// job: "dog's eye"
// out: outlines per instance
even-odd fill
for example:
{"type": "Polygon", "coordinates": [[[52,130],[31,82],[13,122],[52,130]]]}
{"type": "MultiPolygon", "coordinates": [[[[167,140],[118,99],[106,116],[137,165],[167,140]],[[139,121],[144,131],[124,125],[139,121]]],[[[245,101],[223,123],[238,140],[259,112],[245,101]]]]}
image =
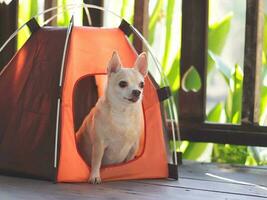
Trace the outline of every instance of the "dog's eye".
{"type": "Polygon", "coordinates": [[[129,84],[125,81],[120,81],[119,84],[120,87],[123,88],[127,87],[128,85],[129,84]]]}
{"type": "Polygon", "coordinates": [[[140,88],[144,88],[144,82],[140,82],[139,85],[140,88]]]}

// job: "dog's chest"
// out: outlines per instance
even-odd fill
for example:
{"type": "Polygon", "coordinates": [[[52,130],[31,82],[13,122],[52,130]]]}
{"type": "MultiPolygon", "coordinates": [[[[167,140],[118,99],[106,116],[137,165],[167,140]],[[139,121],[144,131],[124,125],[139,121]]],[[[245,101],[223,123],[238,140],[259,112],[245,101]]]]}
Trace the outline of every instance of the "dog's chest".
{"type": "Polygon", "coordinates": [[[133,146],[138,137],[134,136],[128,137],[130,136],[127,136],[123,137],[118,137],[110,138],[109,141],[104,142],[107,144],[104,155],[103,164],[109,164],[120,163],[124,161],[129,153],[130,150],[133,146]]]}
{"type": "Polygon", "coordinates": [[[103,159],[103,164],[111,164],[120,163],[124,161],[129,153],[130,149],[135,145],[135,143],[139,141],[141,128],[139,116],[134,115],[130,115],[126,117],[119,117],[113,116],[109,121],[108,130],[105,131],[104,140],[106,147],[103,159]]]}

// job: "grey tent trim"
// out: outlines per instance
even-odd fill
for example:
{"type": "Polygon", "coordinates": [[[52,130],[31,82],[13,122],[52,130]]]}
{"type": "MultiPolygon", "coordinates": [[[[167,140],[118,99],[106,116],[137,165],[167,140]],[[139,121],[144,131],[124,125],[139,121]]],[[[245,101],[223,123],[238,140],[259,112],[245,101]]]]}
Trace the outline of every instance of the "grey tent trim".
{"type": "Polygon", "coordinates": [[[62,61],[60,73],[59,86],[58,84],[59,89],[59,93],[57,101],[57,106],[56,123],[56,127],[55,142],[54,159],[54,168],[57,168],[58,152],[58,147],[59,129],[60,114],[61,98],[61,93],[63,80],[64,70],[66,55],[69,39],[74,22],[73,17],[72,17],[70,21],[70,23],[67,30],[66,38],[64,46],[62,61]]]}

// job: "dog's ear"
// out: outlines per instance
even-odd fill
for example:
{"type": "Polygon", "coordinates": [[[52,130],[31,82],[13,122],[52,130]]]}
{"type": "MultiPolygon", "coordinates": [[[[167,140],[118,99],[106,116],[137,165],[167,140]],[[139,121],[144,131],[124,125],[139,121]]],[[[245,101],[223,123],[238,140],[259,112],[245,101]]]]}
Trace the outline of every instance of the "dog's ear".
{"type": "Polygon", "coordinates": [[[148,71],[148,65],[147,56],[145,52],[144,52],[140,54],[137,59],[134,65],[134,68],[138,70],[144,77],[147,75],[148,71]]]}
{"type": "Polygon", "coordinates": [[[118,54],[115,50],[112,55],[112,57],[109,62],[107,69],[107,73],[109,74],[118,72],[121,68],[121,62],[118,54]]]}

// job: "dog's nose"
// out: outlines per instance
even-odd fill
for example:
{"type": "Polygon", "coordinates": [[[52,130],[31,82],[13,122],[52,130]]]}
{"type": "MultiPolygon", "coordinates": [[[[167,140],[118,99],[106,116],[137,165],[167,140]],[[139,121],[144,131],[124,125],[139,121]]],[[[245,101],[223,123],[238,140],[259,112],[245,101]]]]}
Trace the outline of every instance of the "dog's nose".
{"type": "Polygon", "coordinates": [[[137,90],[132,90],[132,95],[135,97],[139,97],[141,93],[141,91],[137,90]]]}

